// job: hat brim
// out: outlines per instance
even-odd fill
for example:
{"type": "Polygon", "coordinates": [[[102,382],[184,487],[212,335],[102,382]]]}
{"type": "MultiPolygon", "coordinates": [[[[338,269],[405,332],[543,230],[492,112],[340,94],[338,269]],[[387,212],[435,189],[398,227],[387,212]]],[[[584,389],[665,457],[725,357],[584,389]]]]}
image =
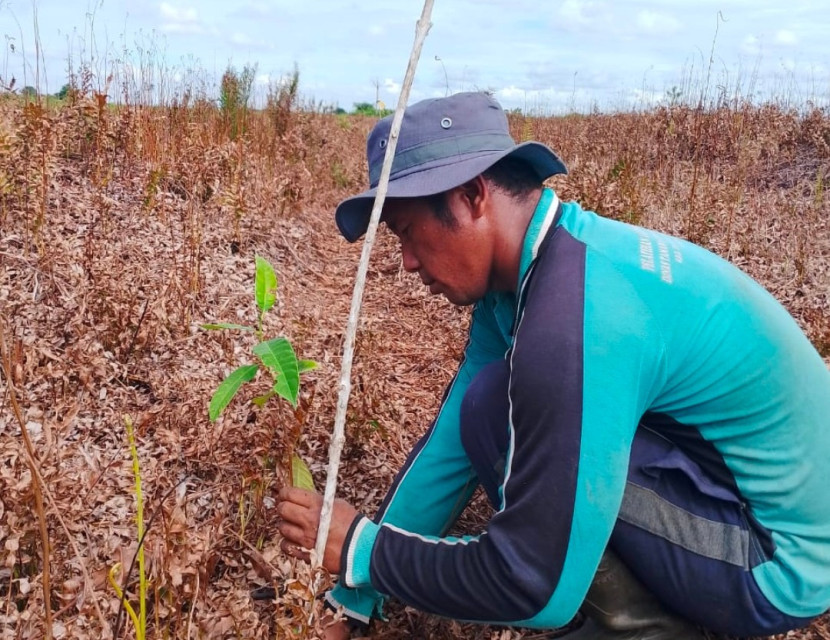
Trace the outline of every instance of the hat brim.
{"type": "MultiPolygon", "coordinates": [[[[567,174],[567,168],[555,153],[545,145],[537,142],[530,141],[517,145],[511,149],[492,152],[479,152],[460,157],[455,157],[421,165],[415,170],[390,180],[386,198],[409,198],[430,196],[456,187],[478,176],[503,158],[512,157],[525,161],[535,170],[542,181],[555,174],[567,174]]],[[[374,200],[378,189],[372,188],[364,192],[346,199],[339,204],[335,213],[336,223],[342,235],[350,242],[356,242],[367,230],[374,200]]]]}

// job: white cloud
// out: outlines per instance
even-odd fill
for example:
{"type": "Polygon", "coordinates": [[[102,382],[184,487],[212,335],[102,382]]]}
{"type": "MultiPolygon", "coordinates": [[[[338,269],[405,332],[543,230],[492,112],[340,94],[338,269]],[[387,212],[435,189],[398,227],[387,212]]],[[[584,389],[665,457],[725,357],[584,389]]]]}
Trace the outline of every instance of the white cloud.
{"type": "Polygon", "coordinates": [[[395,95],[399,94],[401,89],[401,84],[389,78],[384,80],[384,88],[386,92],[395,95]]]}
{"type": "Polygon", "coordinates": [[[633,89],[627,94],[627,101],[630,106],[636,108],[649,108],[667,101],[667,94],[652,90],[633,89]]]}
{"type": "Polygon", "coordinates": [[[504,87],[496,92],[496,96],[499,100],[503,99],[507,101],[511,101],[527,97],[528,92],[524,89],[511,85],[512,86],[504,87]]]}
{"type": "Polygon", "coordinates": [[[261,2],[256,1],[243,4],[238,10],[238,13],[246,17],[263,18],[269,17],[273,15],[273,8],[266,2],[261,2]]]}
{"type": "Polygon", "coordinates": [[[559,11],[560,16],[566,26],[580,26],[587,25],[596,21],[598,16],[602,15],[610,11],[610,9],[605,2],[577,0],[565,0],[562,4],[559,11]]]}
{"type": "Polygon", "coordinates": [[[380,25],[373,25],[369,27],[369,34],[375,36],[383,35],[385,32],[385,28],[380,25]]]}
{"type": "MultiPolygon", "coordinates": [[[[223,32],[222,37],[226,39],[229,43],[235,47],[239,47],[243,48],[248,52],[254,51],[263,52],[272,48],[272,45],[267,41],[260,38],[253,37],[245,32],[239,31],[236,31],[226,36],[223,32]]],[[[217,31],[214,27],[210,31],[217,31]]]]}
{"type": "Polygon", "coordinates": [[[680,22],[674,17],[669,15],[648,10],[640,11],[636,18],[636,23],[638,28],[645,33],[660,34],[662,35],[676,33],[680,28],[680,22]]]}
{"type": "Polygon", "coordinates": [[[173,22],[196,22],[198,19],[198,15],[195,8],[178,8],[166,2],[162,2],[159,7],[162,17],[173,22]]]}
{"type": "Polygon", "coordinates": [[[741,52],[744,54],[753,56],[759,54],[761,51],[761,47],[759,39],[753,35],[746,36],[741,44],[741,52]]]}
{"type": "Polygon", "coordinates": [[[237,32],[232,33],[230,37],[230,42],[236,45],[244,46],[253,44],[252,39],[247,35],[241,32],[237,32]]]}
{"type": "Polygon", "coordinates": [[[199,23],[177,23],[174,22],[170,23],[161,24],[161,31],[168,33],[197,34],[204,33],[204,29],[199,23]]]}
{"type": "Polygon", "coordinates": [[[187,33],[194,34],[203,33],[204,29],[199,20],[198,14],[195,8],[190,7],[186,8],[176,7],[167,2],[162,2],[159,6],[160,13],[164,21],[161,27],[161,31],[169,33],[187,33]]]}
{"type": "Polygon", "coordinates": [[[572,110],[574,106],[585,101],[589,96],[581,91],[546,89],[526,89],[513,85],[508,85],[494,92],[496,99],[506,109],[518,108],[527,113],[550,113],[555,109],[563,109],[572,110]]]}
{"type": "Polygon", "coordinates": [[[774,40],[776,44],[788,46],[796,45],[798,42],[798,38],[794,32],[787,30],[779,30],[775,35],[774,40]]]}

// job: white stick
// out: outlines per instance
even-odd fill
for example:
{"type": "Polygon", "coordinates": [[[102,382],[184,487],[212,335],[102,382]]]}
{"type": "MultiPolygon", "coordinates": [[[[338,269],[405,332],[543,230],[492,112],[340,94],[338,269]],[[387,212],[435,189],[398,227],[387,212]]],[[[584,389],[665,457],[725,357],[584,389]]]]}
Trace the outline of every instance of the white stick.
{"type": "Polygon", "coordinates": [[[387,191],[392,164],[404,113],[423,43],[429,30],[433,0],[425,0],[423,11],[417,24],[415,40],[392,124],[376,195],[360,259],[346,334],[334,428],[329,450],[329,461],[322,509],[316,542],[314,562],[319,567],[322,563],[330,526],[340,460],[345,438],[345,420],[350,391],[350,378],[355,338],[371,251],[375,240],[376,232],[387,191]]]}

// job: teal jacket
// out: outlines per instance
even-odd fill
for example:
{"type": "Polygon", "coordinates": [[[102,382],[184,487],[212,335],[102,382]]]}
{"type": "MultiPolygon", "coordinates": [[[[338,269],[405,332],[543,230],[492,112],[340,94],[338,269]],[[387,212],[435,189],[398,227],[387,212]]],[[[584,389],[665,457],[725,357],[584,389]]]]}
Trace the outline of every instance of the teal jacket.
{"type": "Polygon", "coordinates": [[[615,523],[625,487],[631,441],[640,423],[702,445],[700,465],[743,497],[752,515],[772,536],[752,572],[760,588],[774,606],[790,616],[814,617],[830,605],[830,373],[795,321],[767,291],[729,262],[684,240],[603,218],[572,203],[560,203],[553,191],[545,190],[527,231],[521,261],[518,294],[491,293],[476,304],[463,362],[447,391],[438,416],[397,477],[374,521],[360,516],[353,525],[344,548],[340,583],[326,598],[358,621],[379,615],[384,593],[420,609],[452,618],[547,628],[565,625],[581,605],[615,523]],[[481,534],[460,538],[445,536],[468,501],[478,482],[459,439],[459,408],[467,386],[484,365],[504,357],[511,363],[509,446],[500,507],[481,534]]]}

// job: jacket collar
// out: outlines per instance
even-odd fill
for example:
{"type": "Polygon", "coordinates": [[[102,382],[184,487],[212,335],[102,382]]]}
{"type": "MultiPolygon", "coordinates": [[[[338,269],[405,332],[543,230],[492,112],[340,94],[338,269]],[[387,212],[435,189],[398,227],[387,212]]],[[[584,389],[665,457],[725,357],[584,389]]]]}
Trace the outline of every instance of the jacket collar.
{"type": "Polygon", "coordinates": [[[554,226],[559,213],[560,205],[559,198],[552,189],[544,188],[541,196],[527,229],[524,240],[520,262],[518,285],[517,292],[520,293],[527,273],[538,254],[540,246],[550,230],[554,226]]]}

